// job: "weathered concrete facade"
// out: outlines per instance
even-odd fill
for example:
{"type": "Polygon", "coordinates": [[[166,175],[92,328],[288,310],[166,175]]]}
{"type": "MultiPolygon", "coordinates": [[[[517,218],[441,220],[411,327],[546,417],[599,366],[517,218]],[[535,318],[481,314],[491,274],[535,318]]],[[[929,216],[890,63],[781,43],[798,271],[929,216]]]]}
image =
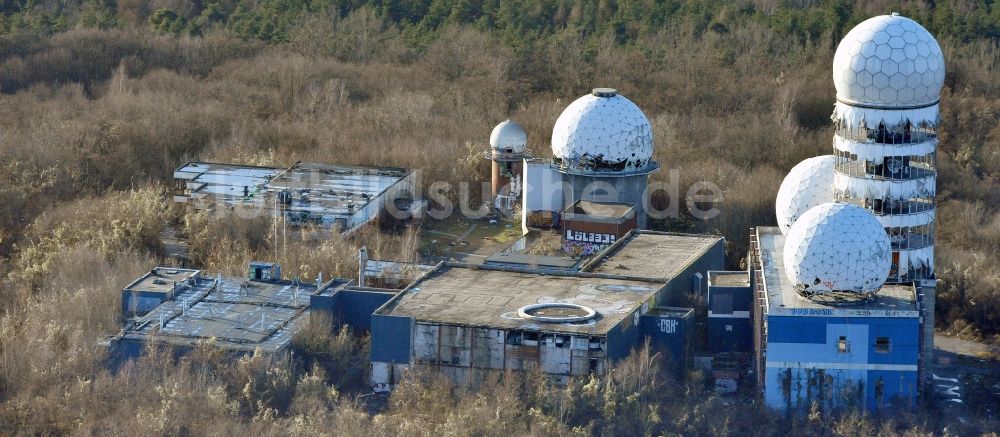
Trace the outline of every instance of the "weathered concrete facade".
{"type": "Polygon", "coordinates": [[[657,168],[653,167],[650,171],[638,173],[620,173],[602,172],[574,173],[568,172],[564,173],[563,180],[567,186],[567,192],[563,196],[563,209],[569,208],[576,202],[580,200],[603,202],[614,202],[634,205],[637,224],[637,229],[648,229],[647,218],[644,202],[644,198],[648,185],[648,174],[657,168]]]}
{"type": "Polygon", "coordinates": [[[376,384],[396,384],[402,376],[402,370],[414,366],[428,366],[456,381],[476,385],[492,372],[521,371],[532,371],[537,369],[565,383],[566,377],[585,375],[592,373],[602,374],[607,367],[606,337],[538,332],[424,323],[415,323],[413,333],[413,356],[411,365],[373,362],[372,377],[376,384]]]}

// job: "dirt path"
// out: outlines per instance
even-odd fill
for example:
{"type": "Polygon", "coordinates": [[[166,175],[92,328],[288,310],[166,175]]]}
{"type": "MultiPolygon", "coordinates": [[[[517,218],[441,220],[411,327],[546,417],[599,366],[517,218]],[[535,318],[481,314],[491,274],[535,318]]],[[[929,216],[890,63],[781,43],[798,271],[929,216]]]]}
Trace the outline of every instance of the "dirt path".
{"type": "Polygon", "coordinates": [[[972,341],[955,338],[942,335],[935,335],[934,342],[935,348],[940,350],[958,355],[975,356],[984,356],[993,353],[1000,353],[998,349],[989,345],[972,341]]]}
{"type": "Polygon", "coordinates": [[[188,260],[188,243],[182,239],[178,238],[176,230],[171,225],[167,224],[162,231],[160,238],[164,248],[166,258],[174,261],[181,265],[185,265],[188,260]]]}
{"type": "Polygon", "coordinates": [[[988,358],[997,352],[997,348],[986,344],[935,334],[935,362],[931,364],[932,381],[931,392],[933,402],[942,418],[943,429],[964,431],[964,426],[970,422],[970,418],[981,417],[990,417],[1000,411],[1000,382],[997,362],[988,358]]]}

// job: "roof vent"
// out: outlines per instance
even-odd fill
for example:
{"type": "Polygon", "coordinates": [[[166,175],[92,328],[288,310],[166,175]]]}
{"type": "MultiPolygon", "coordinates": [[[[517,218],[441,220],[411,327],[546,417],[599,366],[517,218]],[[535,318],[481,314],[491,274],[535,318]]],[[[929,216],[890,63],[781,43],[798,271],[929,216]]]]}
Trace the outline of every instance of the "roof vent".
{"type": "Polygon", "coordinates": [[[889,14],[892,16],[900,16],[900,14],[901,13],[897,12],[894,11],[889,14]]]}
{"type": "Polygon", "coordinates": [[[613,88],[594,88],[592,92],[594,96],[608,98],[617,96],[617,90],[613,88]]]}
{"type": "Polygon", "coordinates": [[[525,319],[546,323],[578,323],[585,322],[596,317],[597,315],[596,311],[591,308],[580,305],[568,303],[539,303],[524,306],[518,309],[518,316],[525,319]]]}

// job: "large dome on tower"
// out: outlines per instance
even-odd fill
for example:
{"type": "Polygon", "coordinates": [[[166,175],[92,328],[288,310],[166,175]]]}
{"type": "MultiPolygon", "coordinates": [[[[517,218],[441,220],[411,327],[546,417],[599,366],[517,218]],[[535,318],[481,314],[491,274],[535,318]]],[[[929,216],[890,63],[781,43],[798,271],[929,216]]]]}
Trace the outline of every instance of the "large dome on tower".
{"type": "Polygon", "coordinates": [[[783,257],[786,277],[802,295],[847,294],[871,295],[880,289],[887,279],[891,263],[890,240],[881,224],[870,211],[854,205],[830,202],[822,204],[807,211],[792,225],[786,236],[783,257]]]}
{"type": "Polygon", "coordinates": [[[551,142],[553,155],[564,167],[584,170],[613,171],[639,171],[648,169],[653,151],[653,137],[650,122],[638,106],[612,89],[598,88],[593,93],[581,97],[570,104],[562,113],[554,125],[551,142]]]}
{"type": "Polygon", "coordinates": [[[868,19],[854,27],[843,39],[839,45],[833,61],[833,78],[837,92],[837,100],[844,104],[879,109],[911,109],[929,106],[937,103],[944,80],[945,71],[943,55],[935,38],[921,25],[910,19],[894,13],[868,19]]]}

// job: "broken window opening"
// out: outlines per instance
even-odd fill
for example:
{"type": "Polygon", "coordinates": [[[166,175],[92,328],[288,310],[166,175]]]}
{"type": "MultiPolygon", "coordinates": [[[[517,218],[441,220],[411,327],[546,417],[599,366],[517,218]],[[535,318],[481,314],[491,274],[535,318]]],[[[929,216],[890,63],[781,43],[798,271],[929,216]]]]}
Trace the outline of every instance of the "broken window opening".
{"type": "Polygon", "coordinates": [[[890,352],[891,346],[891,342],[889,337],[883,336],[879,336],[881,337],[877,337],[875,345],[875,351],[879,353],[886,353],[890,352]]]}

